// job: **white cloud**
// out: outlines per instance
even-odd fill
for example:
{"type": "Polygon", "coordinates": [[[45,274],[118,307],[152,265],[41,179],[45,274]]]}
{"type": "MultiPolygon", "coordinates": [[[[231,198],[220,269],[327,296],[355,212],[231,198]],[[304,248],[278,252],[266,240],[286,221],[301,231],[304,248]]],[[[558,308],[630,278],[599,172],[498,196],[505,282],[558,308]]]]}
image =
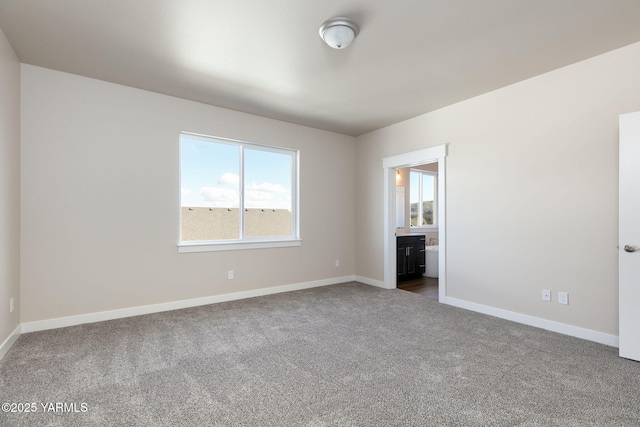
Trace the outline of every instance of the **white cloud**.
{"type": "Polygon", "coordinates": [[[239,185],[239,177],[237,174],[229,173],[224,173],[219,179],[218,183],[221,184],[239,185]]]}
{"type": "Polygon", "coordinates": [[[273,184],[268,182],[264,182],[259,184],[252,182],[251,184],[246,186],[245,199],[245,206],[248,208],[266,208],[270,209],[289,208],[291,201],[287,202],[288,197],[290,201],[290,191],[286,189],[279,184],[273,184]]]}
{"type": "MultiPolygon", "coordinates": [[[[254,182],[245,187],[244,200],[244,204],[246,208],[278,209],[290,209],[291,203],[291,193],[281,185],[267,182],[259,183],[254,182]]],[[[239,207],[239,192],[237,186],[239,182],[239,176],[232,173],[224,173],[218,180],[219,187],[202,187],[199,192],[202,199],[197,205],[213,207],[239,207]],[[235,185],[237,188],[225,188],[227,185],[235,185]]],[[[191,190],[183,189],[183,195],[189,194],[191,190]],[[186,194],[184,190],[188,191],[186,194]]]]}
{"type": "Polygon", "coordinates": [[[211,206],[220,207],[238,207],[239,199],[238,193],[236,190],[223,188],[211,187],[204,187],[200,189],[200,194],[206,202],[211,202],[211,206]]]}
{"type": "Polygon", "coordinates": [[[273,193],[287,193],[288,191],[283,187],[279,184],[274,184],[266,182],[258,184],[254,182],[249,185],[245,187],[250,190],[273,193]]]}
{"type": "Polygon", "coordinates": [[[245,208],[252,209],[270,209],[270,207],[264,201],[246,200],[245,201],[245,208]]]}
{"type": "Polygon", "coordinates": [[[191,194],[191,190],[186,188],[181,188],[181,192],[182,196],[185,196],[191,194]]]}
{"type": "Polygon", "coordinates": [[[273,193],[271,193],[263,191],[248,191],[246,194],[247,201],[264,201],[273,199],[274,197],[273,193]]]}

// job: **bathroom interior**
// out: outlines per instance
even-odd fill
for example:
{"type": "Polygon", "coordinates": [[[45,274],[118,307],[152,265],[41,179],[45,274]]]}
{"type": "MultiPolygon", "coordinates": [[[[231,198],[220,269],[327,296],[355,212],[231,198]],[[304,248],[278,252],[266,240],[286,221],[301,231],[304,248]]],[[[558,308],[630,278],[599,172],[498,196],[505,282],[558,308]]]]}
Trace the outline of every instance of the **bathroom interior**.
{"type": "Polygon", "coordinates": [[[397,264],[397,288],[416,293],[438,300],[438,258],[439,240],[437,210],[437,183],[438,163],[431,163],[422,165],[396,169],[396,234],[398,241],[397,247],[399,252],[397,264]],[[412,250],[416,258],[408,261],[404,260],[407,256],[412,257],[412,250]],[[412,247],[406,249],[407,243],[412,247]]]}

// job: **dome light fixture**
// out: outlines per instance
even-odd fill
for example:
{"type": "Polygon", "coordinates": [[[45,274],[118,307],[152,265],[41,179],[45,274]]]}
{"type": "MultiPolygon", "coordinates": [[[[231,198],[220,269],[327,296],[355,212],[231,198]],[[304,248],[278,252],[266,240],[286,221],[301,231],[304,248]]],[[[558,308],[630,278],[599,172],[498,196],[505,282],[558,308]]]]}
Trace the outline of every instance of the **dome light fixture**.
{"type": "Polygon", "coordinates": [[[319,32],[320,37],[331,47],[335,49],[342,49],[348,46],[355,38],[359,32],[359,28],[356,23],[347,18],[341,17],[326,20],[320,27],[319,32]]]}

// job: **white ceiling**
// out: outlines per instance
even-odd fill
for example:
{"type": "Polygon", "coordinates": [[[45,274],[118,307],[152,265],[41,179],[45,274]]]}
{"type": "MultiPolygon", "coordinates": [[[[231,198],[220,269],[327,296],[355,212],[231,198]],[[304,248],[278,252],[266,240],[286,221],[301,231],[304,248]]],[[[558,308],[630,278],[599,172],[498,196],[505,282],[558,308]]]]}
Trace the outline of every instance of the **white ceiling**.
{"type": "Polygon", "coordinates": [[[0,0],[0,26],[22,62],[350,135],[362,134],[635,42],[640,40],[640,0],[236,0],[0,0]],[[358,22],[361,30],[357,39],[345,50],[332,50],[319,39],[318,29],[326,19],[342,15],[358,22]]]}

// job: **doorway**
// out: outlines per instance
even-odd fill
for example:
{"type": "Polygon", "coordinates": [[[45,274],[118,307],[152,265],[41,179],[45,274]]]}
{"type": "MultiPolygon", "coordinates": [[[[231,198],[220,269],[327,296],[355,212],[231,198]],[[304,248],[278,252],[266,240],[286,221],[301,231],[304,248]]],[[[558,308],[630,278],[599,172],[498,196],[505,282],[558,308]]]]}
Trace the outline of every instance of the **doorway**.
{"type": "Polygon", "coordinates": [[[437,177],[438,169],[437,162],[397,169],[396,188],[406,190],[407,198],[396,198],[396,216],[397,224],[396,228],[397,258],[397,288],[438,300],[438,275],[439,241],[437,208],[438,204],[437,177]],[[412,271],[406,268],[413,267],[412,271]]]}
{"type": "Polygon", "coordinates": [[[389,157],[383,158],[384,184],[384,287],[388,289],[397,289],[396,266],[396,232],[397,216],[396,205],[396,169],[415,166],[430,163],[438,163],[438,199],[437,214],[439,221],[439,247],[438,268],[439,272],[438,287],[438,301],[444,302],[446,295],[446,222],[445,207],[446,203],[445,190],[446,175],[445,160],[447,153],[447,144],[389,157]]]}

